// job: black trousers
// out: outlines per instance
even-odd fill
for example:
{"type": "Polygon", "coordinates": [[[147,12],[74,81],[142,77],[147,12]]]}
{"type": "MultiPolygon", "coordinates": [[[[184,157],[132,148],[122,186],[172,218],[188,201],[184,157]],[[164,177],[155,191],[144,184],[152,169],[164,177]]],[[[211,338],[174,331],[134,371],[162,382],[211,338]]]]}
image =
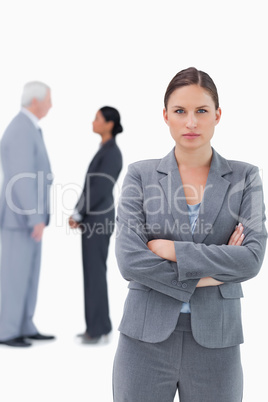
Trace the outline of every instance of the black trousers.
{"type": "Polygon", "coordinates": [[[107,269],[106,263],[108,252],[110,237],[113,231],[115,221],[108,219],[100,221],[92,220],[84,221],[82,225],[82,249],[83,265],[84,287],[85,318],[86,322],[86,332],[92,337],[98,337],[102,335],[107,334],[111,331],[112,327],[109,315],[109,307],[106,275],[107,269]]]}

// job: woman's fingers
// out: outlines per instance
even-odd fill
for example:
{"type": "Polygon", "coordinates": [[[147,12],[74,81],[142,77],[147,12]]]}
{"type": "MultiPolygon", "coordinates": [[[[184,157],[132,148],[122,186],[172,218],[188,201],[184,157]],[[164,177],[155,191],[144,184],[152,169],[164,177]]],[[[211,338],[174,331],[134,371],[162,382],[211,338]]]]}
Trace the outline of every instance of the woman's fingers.
{"type": "Polygon", "coordinates": [[[232,237],[231,245],[238,245],[238,246],[242,244],[243,240],[244,237],[243,232],[244,229],[242,224],[240,223],[235,230],[232,237]]]}
{"type": "Polygon", "coordinates": [[[244,235],[243,232],[237,240],[235,245],[240,246],[242,243],[244,239],[244,235]]]}
{"type": "Polygon", "coordinates": [[[233,245],[240,246],[242,243],[244,239],[244,235],[243,232],[244,228],[242,224],[240,222],[231,236],[229,240],[228,245],[233,245]]]}
{"type": "Polygon", "coordinates": [[[218,286],[224,283],[214,279],[215,278],[209,277],[204,277],[206,278],[201,278],[197,284],[196,287],[205,287],[214,286],[218,286]]]}
{"type": "Polygon", "coordinates": [[[79,223],[78,223],[74,220],[73,219],[71,216],[69,219],[69,224],[71,229],[75,229],[79,227],[79,223]]]}

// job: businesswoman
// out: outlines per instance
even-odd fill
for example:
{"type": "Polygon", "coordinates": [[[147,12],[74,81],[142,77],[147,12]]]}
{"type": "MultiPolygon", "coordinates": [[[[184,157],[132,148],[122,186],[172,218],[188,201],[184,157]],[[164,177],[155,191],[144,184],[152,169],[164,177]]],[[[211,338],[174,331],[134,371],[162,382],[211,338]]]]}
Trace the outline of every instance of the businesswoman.
{"type": "Polygon", "coordinates": [[[122,156],[115,139],[116,135],[123,131],[120,121],[120,116],[118,111],[114,108],[106,106],[98,110],[93,125],[93,131],[101,136],[101,143],[100,148],[94,157],[90,164],[86,175],[84,187],[80,198],[77,204],[73,215],[69,220],[70,227],[75,228],[80,227],[82,231],[82,249],[84,284],[84,296],[86,329],[85,333],[81,335],[83,343],[96,343],[100,341],[102,335],[108,334],[112,329],[109,313],[106,273],[107,270],[106,263],[110,238],[114,228],[115,210],[114,211],[113,189],[122,168],[122,156]]]}
{"type": "Polygon", "coordinates": [[[120,337],[114,363],[113,385],[115,402],[172,402],[178,389],[181,402],[240,402],[242,398],[242,372],[239,346],[243,341],[241,321],[240,300],[242,293],[241,283],[257,275],[263,261],[267,236],[264,224],[265,220],[261,181],[256,167],[244,162],[226,160],[213,149],[210,142],[221,115],[216,87],[211,78],[204,72],[189,68],[178,73],[169,83],[165,96],[164,118],[175,142],[175,148],[163,159],[141,161],[130,165],[124,183],[118,210],[118,225],[116,251],[119,268],[124,278],[129,281],[129,290],[120,327],[120,337]]]}

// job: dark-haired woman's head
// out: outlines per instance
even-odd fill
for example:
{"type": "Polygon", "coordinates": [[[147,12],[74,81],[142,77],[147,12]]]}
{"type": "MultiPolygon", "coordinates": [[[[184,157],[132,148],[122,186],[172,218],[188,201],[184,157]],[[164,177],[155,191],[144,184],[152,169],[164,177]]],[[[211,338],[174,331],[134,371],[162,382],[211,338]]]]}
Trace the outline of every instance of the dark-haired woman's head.
{"type": "Polygon", "coordinates": [[[120,120],[120,115],[117,109],[114,108],[109,106],[103,106],[105,107],[100,108],[96,115],[95,119],[93,123],[93,131],[101,135],[109,133],[114,137],[118,134],[122,132],[123,130],[120,120]]]}
{"type": "Polygon", "coordinates": [[[172,136],[179,148],[190,149],[205,149],[206,145],[210,150],[210,141],[213,136],[215,127],[220,120],[221,114],[216,86],[208,74],[193,68],[189,68],[178,72],[168,85],[165,95],[164,102],[165,106],[164,111],[164,117],[165,121],[169,127],[172,136]]]}

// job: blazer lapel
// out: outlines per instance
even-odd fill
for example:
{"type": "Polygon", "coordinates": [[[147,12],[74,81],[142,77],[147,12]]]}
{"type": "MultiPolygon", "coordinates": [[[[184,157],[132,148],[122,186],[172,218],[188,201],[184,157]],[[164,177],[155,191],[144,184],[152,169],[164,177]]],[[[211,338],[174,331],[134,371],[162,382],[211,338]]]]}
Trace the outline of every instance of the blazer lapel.
{"type": "Polygon", "coordinates": [[[182,182],[173,149],[167,156],[162,159],[157,169],[158,172],[166,174],[159,181],[169,205],[169,209],[177,225],[177,236],[183,241],[193,241],[197,243],[202,243],[211,230],[221,208],[227,191],[230,184],[231,183],[222,176],[232,171],[226,159],[222,158],[213,148],[213,155],[210,169],[204,193],[199,212],[199,216],[195,228],[194,234],[192,235],[187,205],[182,182]]]}
{"type": "Polygon", "coordinates": [[[162,159],[157,169],[157,171],[161,173],[165,173],[165,176],[160,179],[159,182],[162,188],[168,203],[169,209],[176,223],[177,233],[176,233],[180,240],[185,241],[193,241],[186,200],[183,187],[182,182],[175,157],[174,148],[167,156],[162,159]]]}
{"type": "Polygon", "coordinates": [[[222,176],[227,175],[225,174],[232,172],[232,170],[226,159],[222,158],[213,148],[213,156],[209,173],[204,193],[199,212],[199,216],[196,225],[193,237],[195,243],[202,243],[213,228],[213,225],[221,209],[228,189],[231,183],[222,176]]]}

